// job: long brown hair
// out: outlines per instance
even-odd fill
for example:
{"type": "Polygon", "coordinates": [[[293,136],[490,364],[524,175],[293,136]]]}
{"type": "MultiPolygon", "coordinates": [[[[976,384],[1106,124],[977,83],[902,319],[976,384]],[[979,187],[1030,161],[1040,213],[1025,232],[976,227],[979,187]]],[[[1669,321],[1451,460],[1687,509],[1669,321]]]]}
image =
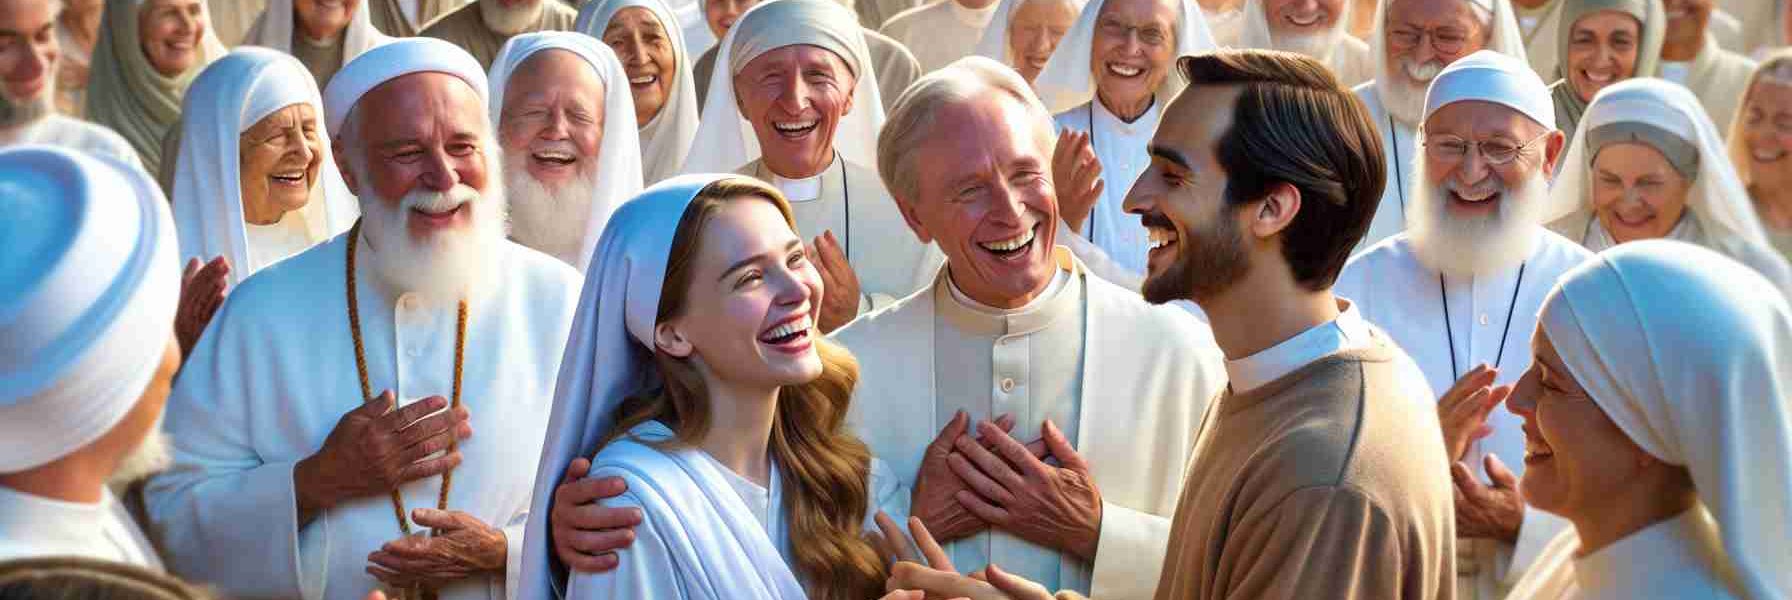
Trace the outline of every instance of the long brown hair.
{"type": "MultiPolygon", "coordinates": [[[[780,388],[769,450],[779,466],[795,571],[808,582],[807,591],[812,598],[861,600],[881,595],[888,571],[874,548],[861,536],[861,524],[870,502],[868,484],[870,453],[865,445],[847,431],[845,422],[851,394],[858,381],[858,363],[843,347],[819,338],[814,345],[824,369],[815,381],[780,388]]],[[[680,316],[685,310],[704,228],[720,207],[735,201],[768,201],[777,207],[794,230],[794,220],[788,203],[776,189],[750,178],[729,178],[710,184],[695,197],[681,218],[671,248],[656,321],[663,322],[680,316]]],[[[702,442],[710,427],[709,395],[701,375],[690,361],[655,350],[653,357],[663,379],[662,389],[628,398],[618,407],[616,424],[608,439],[615,439],[634,426],[654,419],[674,430],[672,444],[688,447],[702,442]]]]}

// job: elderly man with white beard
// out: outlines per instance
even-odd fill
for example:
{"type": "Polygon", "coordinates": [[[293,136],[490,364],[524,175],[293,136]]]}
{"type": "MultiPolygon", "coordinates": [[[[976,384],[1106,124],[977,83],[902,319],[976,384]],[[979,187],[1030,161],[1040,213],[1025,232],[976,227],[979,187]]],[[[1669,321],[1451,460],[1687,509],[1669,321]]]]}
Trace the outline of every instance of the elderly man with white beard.
{"type": "Polygon", "coordinates": [[[61,51],[55,23],[63,4],[58,0],[14,0],[0,3],[0,75],[4,82],[0,87],[0,147],[22,144],[43,144],[59,146],[112,157],[134,164],[139,163],[137,154],[126,140],[109,129],[83,121],[55,114],[56,80],[61,51]]]}
{"type": "Polygon", "coordinates": [[[417,36],[444,39],[463,49],[477,59],[482,68],[489,69],[499,52],[511,37],[524,33],[547,31],[572,31],[578,12],[559,0],[475,0],[420,26],[417,36]]]}
{"type": "Polygon", "coordinates": [[[1237,31],[1214,31],[1219,44],[1243,48],[1282,50],[1307,55],[1323,62],[1345,86],[1355,86],[1375,78],[1373,59],[1367,43],[1350,35],[1347,29],[1351,19],[1353,0],[1245,0],[1241,18],[1231,21],[1229,26],[1237,31]]]}
{"type": "Polygon", "coordinates": [[[1557,129],[1549,90],[1522,59],[1482,50],[1453,63],[1431,83],[1425,107],[1423,154],[1414,164],[1408,229],[1356,256],[1346,266],[1333,290],[1355,302],[1365,318],[1388,333],[1416,361],[1434,392],[1442,392],[1437,408],[1456,488],[1455,505],[1458,538],[1457,597],[1493,600],[1503,598],[1566,522],[1525,506],[1518,496],[1516,468],[1522,474],[1525,442],[1521,419],[1497,408],[1531,364],[1530,342],[1543,301],[1558,280],[1592,254],[1573,242],[1542,227],[1548,205],[1549,178],[1565,153],[1566,137],[1557,129]]]}
{"type": "Polygon", "coordinates": [[[1369,230],[1356,247],[1358,252],[1405,229],[1410,194],[1418,128],[1422,118],[1427,87],[1446,66],[1467,55],[1485,49],[1524,59],[1524,40],[1518,29],[1510,0],[1382,0],[1375,21],[1375,30],[1369,41],[1376,79],[1352,89],[1369,109],[1371,120],[1381,132],[1388,180],[1369,230]]]}
{"type": "Polygon", "coordinates": [[[506,44],[489,73],[492,89],[491,118],[503,155],[505,190],[510,209],[510,239],[552,256],[583,271],[612,211],[642,189],[642,166],[630,89],[623,68],[607,45],[590,36],[571,32],[541,32],[519,35],[506,44]]]}
{"type": "Polygon", "coordinates": [[[175,440],[175,467],[150,481],[147,508],[175,573],[242,597],[362,598],[375,588],[459,599],[503,599],[515,578],[534,476],[529,467],[540,453],[555,378],[578,293],[578,275],[571,267],[503,239],[499,152],[488,122],[485,75],[472,56],[441,40],[410,37],[371,50],[343,67],[324,94],[327,126],[345,183],[359,197],[364,218],[347,233],[260,271],[231,293],[193,354],[169,401],[169,432],[175,440]]]}

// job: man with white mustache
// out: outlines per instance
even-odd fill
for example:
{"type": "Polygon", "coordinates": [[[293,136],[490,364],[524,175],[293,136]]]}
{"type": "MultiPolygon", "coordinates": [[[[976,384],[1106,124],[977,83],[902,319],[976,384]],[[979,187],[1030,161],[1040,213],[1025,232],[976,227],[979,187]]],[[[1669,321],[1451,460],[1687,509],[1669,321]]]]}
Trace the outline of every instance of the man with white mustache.
{"type": "Polygon", "coordinates": [[[515,584],[533,482],[562,351],[580,288],[574,269],[505,240],[497,145],[488,122],[485,75],[471,55],[439,39],[409,38],[375,48],[346,64],[323,95],[337,163],[365,218],[347,233],[256,273],[227,297],[170,396],[168,428],[175,441],[175,467],[150,481],[145,502],[174,572],[236,597],[361,598],[374,590],[453,599],[502,599],[515,584]]]}
{"type": "Polygon", "coordinates": [[[490,68],[499,52],[511,37],[524,33],[544,31],[572,31],[578,12],[559,0],[476,0],[421,26],[417,36],[437,38],[448,41],[470,53],[483,68],[490,68]]]}
{"type": "Polygon", "coordinates": [[[1355,86],[1375,78],[1373,59],[1367,43],[1350,35],[1347,30],[1351,17],[1351,0],[1246,0],[1241,19],[1233,20],[1231,35],[1215,32],[1221,44],[1244,48],[1283,50],[1306,55],[1321,61],[1347,86],[1355,86]]]}
{"type": "Polygon", "coordinates": [[[1371,119],[1382,135],[1388,181],[1368,232],[1357,245],[1358,252],[1405,229],[1412,185],[1418,127],[1421,119],[1428,85],[1449,64],[1472,53],[1485,49],[1524,59],[1524,41],[1515,21],[1510,0],[1382,0],[1375,22],[1375,31],[1369,41],[1375,65],[1375,80],[1352,89],[1368,108],[1371,119]]]}
{"type": "Polygon", "coordinates": [[[1456,61],[1431,83],[1425,106],[1423,155],[1414,161],[1408,229],[1357,255],[1346,265],[1333,290],[1355,302],[1365,318],[1388,333],[1414,359],[1434,392],[1442,392],[1437,408],[1456,489],[1457,597],[1469,599],[1502,599],[1566,522],[1523,505],[1516,490],[1517,476],[1503,459],[1522,474],[1525,439],[1520,418],[1497,408],[1531,364],[1530,342],[1541,305],[1560,277],[1592,255],[1577,244],[1542,227],[1548,207],[1549,179],[1565,152],[1566,136],[1556,128],[1553,104],[1547,88],[1523,60],[1484,50],[1456,61]]]}
{"type": "Polygon", "coordinates": [[[57,18],[62,9],[59,0],[20,0],[0,3],[0,97],[0,147],[23,144],[47,144],[108,156],[133,164],[140,163],[137,154],[127,141],[112,130],[90,123],[56,114],[55,105],[57,73],[61,58],[59,37],[55,31],[57,18]]]}

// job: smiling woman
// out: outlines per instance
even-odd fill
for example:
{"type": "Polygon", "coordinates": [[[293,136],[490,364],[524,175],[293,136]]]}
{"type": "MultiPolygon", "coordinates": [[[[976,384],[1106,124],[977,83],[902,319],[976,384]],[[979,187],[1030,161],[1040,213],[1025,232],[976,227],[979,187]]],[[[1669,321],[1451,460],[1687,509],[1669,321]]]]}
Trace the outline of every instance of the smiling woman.
{"type": "Polygon", "coordinates": [[[210,32],[207,8],[201,0],[107,0],[100,35],[95,47],[86,108],[86,117],[119,133],[136,149],[148,173],[160,173],[163,155],[163,138],[180,118],[182,97],[202,67],[226,52],[210,32]]]}
{"type": "Polygon", "coordinates": [[[1782,49],[1773,54],[1758,67],[1747,89],[1743,104],[1730,125],[1728,137],[1730,148],[1729,155],[1752,199],[1770,240],[1781,253],[1792,260],[1792,50],[1782,49]]]}
{"type": "Polygon", "coordinates": [[[1661,0],[1562,0],[1559,17],[1569,25],[1558,30],[1558,43],[1561,60],[1556,72],[1545,75],[1557,78],[1551,87],[1559,130],[1572,132],[1585,111],[1587,104],[1598,91],[1616,82],[1635,77],[1651,77],[1657,74],[1666,19],[1661,0]]]}
{"type": "Polygon", "coordinates": [[[650,185],[678,173],[698,128],[699,111],[691,65],[679,21],[661,0],[595,0],[583,5],[574,30],[605,41],[618,56],[630,81],[630,90],[634,104],[644,183],[650,185]]]}

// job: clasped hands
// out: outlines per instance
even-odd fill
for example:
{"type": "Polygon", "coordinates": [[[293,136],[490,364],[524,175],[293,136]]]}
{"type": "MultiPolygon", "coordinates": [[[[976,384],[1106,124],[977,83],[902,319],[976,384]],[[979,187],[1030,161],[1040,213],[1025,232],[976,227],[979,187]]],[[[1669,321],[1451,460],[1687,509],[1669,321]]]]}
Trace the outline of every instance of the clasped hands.
{"type": "Polygon", "coordinates": [[[995,422],[980,422],[975,425],[976,437],[970,436],[971,419],[960,410],[925,451],[911,498],[911,512],[943,541],[951,541],[994,527],[1036,544],[1068,552],[1090,561],[1095,557],[1101,516],[1101,499],[1086,463],[1052,422],[1044,422],[1040,440],[1025,445],[1009,435],[1014,420],[1004,415],[995,422]],[[1046,458],[1055,459],[1059,466],[1048,464],[1046,458]]]}

